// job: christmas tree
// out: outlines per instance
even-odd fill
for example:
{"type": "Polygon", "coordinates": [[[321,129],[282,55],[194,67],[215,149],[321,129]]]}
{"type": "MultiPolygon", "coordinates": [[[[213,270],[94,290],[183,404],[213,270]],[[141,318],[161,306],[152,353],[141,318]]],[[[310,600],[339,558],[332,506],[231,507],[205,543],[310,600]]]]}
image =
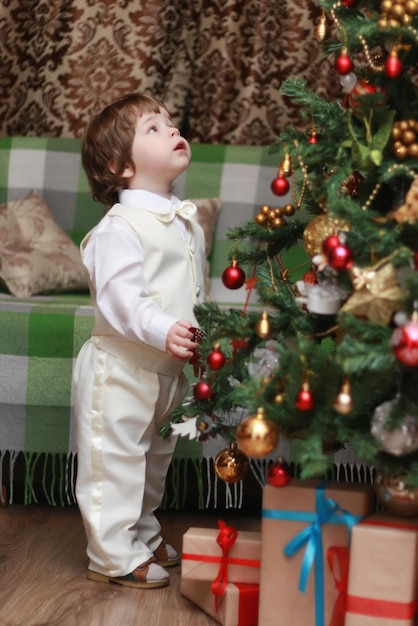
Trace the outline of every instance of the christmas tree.
{"type": "Polygon", "coordinates": [[[202,438],[221,434],[232,443],[231,453],[260,458],[271,453],[281,436],[297,441],[292,452],[302,478],[325,476],[333,466],[333,452],[348,444],[359,458],[378,471],[378,475],[413,490],[418,484],[418,0],[320,0],[320,19],[313,24],[316,39],[332,62],[330,81],[341,81],[341,98],[335,102],[319,96],[300,79],[290,79],[281,86],[284,93],[300,105],[303,126],[284,129],[273,149],[277,151],[278,173],[271,186],[278,199],[278,207],[262,206],[253,221],[228,233],[232,242],[231,265],[224,270],[223,283],[233,290],[245,282],[249,295],[256,290],[262,311],[249,308],[221,310],[213,303],[197,308],[198,321],[206,333],[198,352],[207,369],[205,375],[194,387],[193,396],[173,415],[172,423],[194,418],[202,438]],[[305,268],[302,280],[295,280],[295,271],[284,262],[285,251],[298,246],[305,268]],[[245,406],[247,416],[238,422],[230,417],[245,406]],[[292,204],[279,205],[291,187],[292,204]]]}

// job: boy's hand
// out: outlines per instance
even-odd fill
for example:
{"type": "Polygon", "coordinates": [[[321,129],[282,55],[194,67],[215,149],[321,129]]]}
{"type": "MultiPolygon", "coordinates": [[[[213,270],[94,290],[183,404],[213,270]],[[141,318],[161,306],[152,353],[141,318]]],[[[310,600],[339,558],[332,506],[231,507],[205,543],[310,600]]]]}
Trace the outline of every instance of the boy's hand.
{"type": "Polygon", "coordinates": [[[183,320],[179,320],[169,329],[166,341],[166,350],[169,355],[178,360],[188,360],[192,358],[198,345],[198,342],[194,340],[194,333],[192,329],[192,325],[189,321],[183,320]]]}

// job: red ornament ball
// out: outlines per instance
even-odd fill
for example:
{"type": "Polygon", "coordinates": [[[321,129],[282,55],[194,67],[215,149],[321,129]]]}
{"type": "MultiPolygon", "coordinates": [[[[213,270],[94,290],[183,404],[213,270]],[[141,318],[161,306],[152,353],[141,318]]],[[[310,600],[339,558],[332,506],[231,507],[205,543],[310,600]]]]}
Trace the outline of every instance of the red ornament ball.
{"type": "Polygon", "coordinates": [[[244,284],[245,280],[245,273],[237,264],[234,260],[231,265],[225,269],[222,275],[222,281],[225,286],[229,289],[239,289],[244,284]]]}
{"type": "Polygon", "coordinates": [[[414,255],[414,267],[417,271],[418,269],[418,252],[415,252],[414,255]]]}
{"type": "Polygon", "coordinates": [[[334,248],[335,248],[340,245],[340,242],[338,234],[334,234],[329,236],[323,241],[322,246],[322,250],[326,257],[334,248]]]}
{"type": "Polygon", "coordinates": [[[330,266],[334,269],[338,271],[342,271],[347,270],[351,268],[353,264],[353,259],[352,254],[349,248],[343,244],[339,243],[339,245],[335,246],[328,252],[327,257],[327,261],[330,266]]]}
{"type": "Polygon", "coordinates": [[[414,367],[418,366],[418,320],[416,315],[414,318],[403,326],[394,330],[392,337],[392,348],[395,355],[399,362],[406,366],[414,367]]]}
{"type": "Polygon", "coordinates": [[[384,72],[388,78],[397,78],[401,74],[403,69],[403,65],[401,61],[396,54],[391,54],[387,59],[384,65],[384,72]]]}
{"type": "Polygon", "coordinates": [[[202,380],[194,385],[193,392],[194,397],[196,401],[200,402],[204,401],[208,401],[212,399],[212,390],[209,384],[206,381],[202,380]]]}
{"type": "Polygon", "coordinates": [[[226,360],[225,356],[220,349],[220,348],[215,346],[212,352],[208,355],[207,360],[208,367],[213,370],[220,370],[224,365],[226,360]]]}
{"type": "Polygon", "coordinates": [[[341,0],[341,4],[346,7],[349,8],[355,5],[356,1],[357,0],[341,0]]]}
{"type": "Polygon", "coordinates": [[[314,407],[314,401],[313,396],[308,386],[304,385],[298,393],[296,397],[295,404],[296,408],[302,411],[311,411],[314,407]]]}
{"type": "Polygon", "coordinates": [[[359,80],[349,94],[348,99],[349,103],[352,108],[358,107],[360,103],[359,97],[366,95],[372,95],[377,93],[377,87],[371,83],[370,83],[365,80],[359,80]]]}
{"type": "Polygon", "coordinates": [[[276,462],[269,467],[267,473],[267,480],[269,484],[275,487],[283,487],[287,485],[290,481],[292,477],[289,467],[285,460],[279,457],[276,462]]]}
{"type": "Polygon", "coordinates": [[[347,54],[342,54],[335,60],[335,68],[338,73],[343,76],[349,74],[354,68],[353,63],[347,54]]]}
{"type": "Polygon", "coordinates": [[[272,181],[271,185],[271,189],[274,194],[278,196],[283,196],[287,194],[290,188],[290,185],[287,179],[283,176],[278,176],[272,181]]]}

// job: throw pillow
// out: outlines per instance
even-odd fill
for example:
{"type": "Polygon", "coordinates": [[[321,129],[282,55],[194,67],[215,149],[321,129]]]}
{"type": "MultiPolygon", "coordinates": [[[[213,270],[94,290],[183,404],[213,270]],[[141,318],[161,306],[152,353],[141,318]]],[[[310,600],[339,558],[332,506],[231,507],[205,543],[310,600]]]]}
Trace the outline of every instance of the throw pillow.
{"type": "Polygon", "coordinates": [[[222,205],[221,198],[215,197],[209,198],[190,199],[196,205],[198,212],[197,220],[203,230],[205,235],[206,251],[206,262],[205,289],[206,299],[210,301],[210,263],[209,259],[213,244],[217,218],[222,205]]]}
{"type": "Polygon", "coordinates": [[[0,205],[0,278],[12,295],[23,298],[36,294],[43,293],[86,290],[88,287],[78,248],[63,229],[57,223],[52,212],[46,203],[36,191],[31,191],[26,197],[0,205]]]}

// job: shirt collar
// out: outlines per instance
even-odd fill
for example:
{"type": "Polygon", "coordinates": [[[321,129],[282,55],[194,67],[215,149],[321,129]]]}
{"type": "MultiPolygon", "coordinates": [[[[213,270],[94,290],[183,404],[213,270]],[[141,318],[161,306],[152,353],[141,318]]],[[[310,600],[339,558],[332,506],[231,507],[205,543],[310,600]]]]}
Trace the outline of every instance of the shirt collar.
{"type": "Polygon", "coordinates": [[[119,192],[119,200],[121,204],[127,206],[140,207],[152,212],[163,214],[170,213],[171,209],[179,204],[180,200],[172,194],[170,199],[165,198],[155,193],[140,189],[124,189],[119,192]]]}

